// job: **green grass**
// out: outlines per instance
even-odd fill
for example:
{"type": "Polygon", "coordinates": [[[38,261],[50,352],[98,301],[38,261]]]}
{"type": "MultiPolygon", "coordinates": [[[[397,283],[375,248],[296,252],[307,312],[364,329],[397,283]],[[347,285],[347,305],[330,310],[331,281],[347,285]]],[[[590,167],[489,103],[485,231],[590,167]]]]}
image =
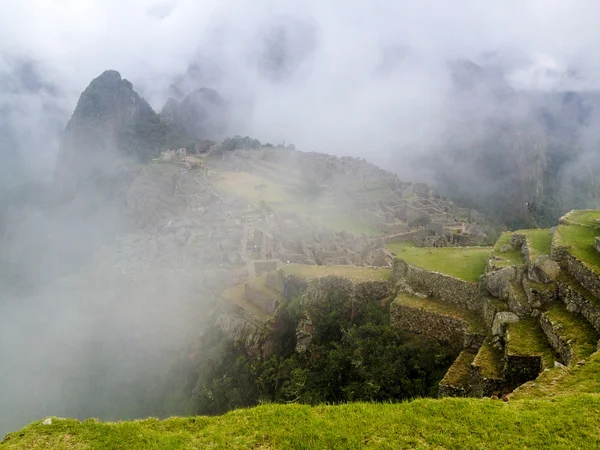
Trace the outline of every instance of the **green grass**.
{"type": "Polygon", "coordinates": [[[551,250],[552,236],[549,231],[549,229],[527,229],[514,232],[523,235],[526,237],[530,252],[530,260],[534,261],[541,255],[546,254],[550,254],[551,250]]]}
{"type": "Polygon", "coordinates": [[[454,386],[465,386],[469,384],[470,378],[470,367],[476,355],[476,351],[469,349],[464,349],[459,355],[455,361],[446,373],[440,384],[444,384],[454,386]]]}
{"type": "Polygon", "coordinates": [[[376,268],[352,266],[323,266],[313,265],[289,264],[280,269],[286,274],[291,274],[308,279],[313,279],[333,275],[348,278],[354,281],[385,281],[389,280],[391,273],[391,269],[387,268],[376,268]]]}
{"type": "Polygon", "coordinates": [[[547,319],[555,326],[561,325],[560,334],[565,340],[570,340],[573,353],[573,361],[576,362],[581,359],[589,356],[596,351],[597,342],[600,336],[596,330],[582,317],[567,311],[565,305],[558,303],[551,306],[545,313],[547,319]]]}
{"type": "Polygon", "coordinates": [[[557,231],[561,243],[569,248],[570,253],[577,258],[586,263],[587,266],[598,274],[600,274],[600,253],[594,248],[594,238],[600,234],[596,220],[600,218],[600,211],[576,211],[568,216],[567,223],[559,225],[557,231]]]}
{"type": "Polygon", "coordinates": [[[75,449],[87,448],[102,449],[195,449],[202,448],[253,449],[342,449],[375,448],[383,449],[428,448],[598,448],[600,444],[600,395],[582,394],[548,400],[526,400],[506,402],[484,399],[453,398],[417,400],[398,404],[377,404],[357,403],[335,406],[269,405],[233,411],[222,416],[175,418],[164,420],[151,419],[129,422],[105,423],[92,420],[81,422],[71,419],[55,419],[52,425],[43,425],[37,422],[5,437],[2,448],[75,449]]]}
{"type": "Polygon", "coordinates": [[[469,331],[475,333],[483,333],[485,326],[481,317],[475,312],[457,307],[449,303],[428,298],[424,299],[411,296],[405,293],[400,293],[394,301],[394,303],[412,308],[420,309],[429,312],[453,318],[453,319],[460,320],[466,323],[469,331]]]}
{"type": "Polygon", "coordinates": [[[553,368],[554,358],[552,350],[546,336],[540,326],[538,322],[531,318],[529,319],[521,319],[519,322],[508,324],[508,339],[506,351],[509,355],[526,356],[530,356],[537,355],[541,356],[545,368],[553,368]]]}
{"type": "Polygon", "coordinates": [[[404,249],[409,248],[416,248],[416,246],[413,241],[402,241],[398,242],[395,242],[386,244],[386,247],[393,252],[397,254],[401,253],[404,249]]]}
{"type": "MultiPolygon", "coordinates": [[[[491,247],[446,247],[442,248],[426,247],[421,248],[415,247],[406,247],[396,252],[397,256],[408,263],[417,267],[450,275],[463,280],[473,282],[477,282],[479,278],[484,272],[491,249],[491,247]]],[[[393,249],[394,244],[389,244],[388,248],[393,249]]]]}
{"type": "Polygon", "coordinates": [[[475,366],[480,368],[480,373],[484,378],[501,379],[503,378],[502,361],[502,355],[500,351],[493,346],[489,336],[488,336],[480,348],[473,362],[475,366]]]}
{"type": "Polygon", "coordinates": [[[512,234],[511,232],[503,232],[496,243],[492,251],[492,255],[501,259],[495,259],[492,264],[497,267],[504,267],[514,265],[519,265],[523,263],[521,254],[520,250],[517,250],[510,246],[508,251],[502,253],[501,249],[503,246],[508,245],[512,234]]]}
{"type": "Polygon", "coordinates": [[[529,382],[515,390],[515,392],[510,397],[517,400],[527,398],[536,398],[562,396],[575,395],[581,393],[600,393],[600,352],[594,352],[586,361],[584,365],[572,365],[567,368],[557,368],[545,371],[533,382],[529,382]]]}

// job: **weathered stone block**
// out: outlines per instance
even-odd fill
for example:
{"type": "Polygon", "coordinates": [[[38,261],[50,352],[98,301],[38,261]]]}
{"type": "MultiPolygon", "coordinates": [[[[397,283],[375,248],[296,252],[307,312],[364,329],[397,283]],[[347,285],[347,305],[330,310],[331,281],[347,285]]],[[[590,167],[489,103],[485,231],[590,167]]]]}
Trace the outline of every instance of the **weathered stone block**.
{"type": "Polygon", "coordinates": [[[560,267],[558,263],[550,259],[550,255],[542,255],[537,258],[533,264],[529,264],[528,275],[531,280],[542,283],[548,284],[556,280],[560,272],[560,267]]]}
{"type": "Polygon", "coordinates": [[[517,279],[518,272],[516,266],[509,266],[502,269],[485,273],[482,280],[484,285],[491,294],[496,297],[505,300],[508,296],[508,291],[511,284],[513,282],[517,279]]]}

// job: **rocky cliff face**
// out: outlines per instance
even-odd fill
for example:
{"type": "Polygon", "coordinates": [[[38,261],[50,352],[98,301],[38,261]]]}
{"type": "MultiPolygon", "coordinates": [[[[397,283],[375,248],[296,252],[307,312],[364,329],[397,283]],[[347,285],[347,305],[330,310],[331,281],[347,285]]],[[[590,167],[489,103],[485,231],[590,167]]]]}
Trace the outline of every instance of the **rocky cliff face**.
{"type": "Polygon", "coordinates": [[[131,161],[145,160],[157,154],[166,142],[167,130],[149,104],[134,91],[132,84],[115,71],[109,70],[94,79],[81,95],[75,110],[66,127],[60,149],[55,172],[55,182],[62,193],[71,193],[88,182],[104,183],[126,172],[131,161]]]}
{"type": "Polygon", "coordinates": [[[226,101],[221,97],[217,91],[207,88],[199,88],[192,92],[180,102],[173,98],[169,98],[160,113],[162,121],[196,139],[202,139],[217,140],[221,139],[225,136],[229,119],[229,107],[226,101]]]}

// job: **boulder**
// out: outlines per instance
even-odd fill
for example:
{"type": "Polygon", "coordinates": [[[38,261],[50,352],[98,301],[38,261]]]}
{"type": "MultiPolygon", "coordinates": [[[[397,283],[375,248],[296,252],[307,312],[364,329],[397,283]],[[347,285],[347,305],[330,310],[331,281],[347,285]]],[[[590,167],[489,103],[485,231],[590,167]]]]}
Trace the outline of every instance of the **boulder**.
{"type": "Polygon", "coordinates": [[[599,253],[600,251],[600,237],[595,237],[595,241],[594,246],[595,244],[595,248],[599,253]]]}
{"type": "Polygon", "coordinates": [[[483,277],[483,282],[488,291],[494,296],[504,300],[507,297],[509,288],[512,282],[516,280],[518,275],[516,266],[509,266],[499,270],[486,273],[483,277]]]}
{"type": "Polygon", "coordinates": [[[540,255],[536,260],[530,268],[529,273],[529,278],[534,281],[547,284],[555,281],[558,276],[560,272],[560,267],[557,262],[551,260],[548,255],[540,255]]]}
{"type": "Polygon", "coordinates": [[[521,319],[514,313],[510,312],[499,312],[495,315],[491,330],[493,336],[499,336],[503,337],[506,331],[506,327],[508,324],[517,322],[521,319]]]}

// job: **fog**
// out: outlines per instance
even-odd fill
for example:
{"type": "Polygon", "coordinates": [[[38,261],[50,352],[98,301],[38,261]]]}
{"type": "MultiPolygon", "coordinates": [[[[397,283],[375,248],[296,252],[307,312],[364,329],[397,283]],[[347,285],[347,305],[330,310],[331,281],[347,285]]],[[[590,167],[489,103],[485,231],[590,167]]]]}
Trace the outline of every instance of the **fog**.
{"type": "MultiPolygon", "coordinates": [[[[561,177],[596,164],[597,113],[600,65],[594,55],[600,43],[597,21],[600,6],[594,1],[521,1],[485,2],[293,1],[79,0],[24,0],[0,4],[0,156],[0,194],[52,180],[62,132],[81,94],[91,80],[107,69],[118,70],[158,112],[170,96],[181,97],[200,86],[215,89],[232,107],[228,133],[253,136],[264,142],[293,142],[299,149],[365,158],[408,179],[438,183],[439,166],[422,162],[428,157],[452,166],[454,171],[473,177],[474,165],[443,156],[447,141],[456,146],[485,142],[486,126],[477,121],[483,117],[493,122],[525,124],[538,132],[537,107],[542,104],[547,115],[574,120],[562,134],[583,151],[561,177]],[[591,113],[580,121],[547,95],[569,91],[585,93],[591,113]],[[483,81],[465,95],[456,79],[456,61],[466,60],[485,68],[483,81]],[[544,96],[539,102],[522,100],[523,94],[544,96]],[[497,100],[508,91],[518,93],[505,103],[497,100]]],[[[115,248],[115,237],[135,228],[118,205],[84,195],[74,204],[58,206],[38,195],[17,213],[19,226],[1,225],[11,231],[0,242],[0,435],[46,415],[100,416],[106,418],[185,412],[163,407],[162,393],[146,390],[168,382],[167,368],[198,334],[207,315],[200,293],[208,292],[206,284],[181,276],[178,266],[144,269],[129,277],[99,256],[102,248],[115,248]]],[[[488,184],[484,187],[492,192],[498,185],[488,184]]]]}

